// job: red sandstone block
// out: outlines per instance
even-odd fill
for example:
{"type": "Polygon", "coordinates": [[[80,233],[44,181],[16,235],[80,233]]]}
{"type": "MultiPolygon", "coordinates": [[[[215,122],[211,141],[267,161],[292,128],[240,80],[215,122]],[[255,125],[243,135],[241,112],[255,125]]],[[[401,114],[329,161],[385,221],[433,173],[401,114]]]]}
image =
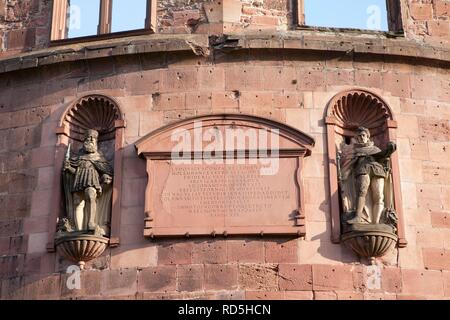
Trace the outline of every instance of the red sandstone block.
{"type": "Polygon", "coordinates": [[[230,91],[237,90],[263,90],[263,67],[238,66],[240,67],[230,67],[225,69],[225,89],[230,91]]]}
{"type": "Polygon", "coordinates": [[[141,178],[145,178],[147,174],[146,169],[146,161],[142,159],[135,157],[133,158],[124,158],[123,161],[123,176],[127,177],[127,179],[141,178]]]}
{"type": "Polygon", "coordinates": [[[355,82],[358,86],[362,86],[370,88],[379,88],[381,87],[382,79],[381,73],[376,71],[370,70],[357,70],[355,73],[355,82]]]}
{"type": "Polygon", "coordinates": [[[97,271],[82,271],[79,275],[80,284],[80,288],[78,289],[74,286],[76,279],[77,275],[73,274],[67,273],[61,275],[61,298],[71,298],[87,296],[91,297],[100,295],[102,292],[102,278],[103,272],[97,271]]]}
{"type": "Polygon", "coordinates": [[[400,173],[402,177],[402,181],[409,182],[414,182],[419,183],[423,182],[423,180],[422,161],[418,160],[402,159],[399,164],[400,166],[400,173]]]}
{"type": "Polygon", "coordinates": [[[227,253],[226,242],[223,240],[213,240],[209,241],[198,241],[194,242],[192,249],[192,264],[222,264],[226,263],[227,259],[227,253]]]}
{"type": "Polygon", "coordinates": [[[186,291],[190,292],[203,290],[204,280],[204,265],[177,265],[177,291],[186,291]]]}
{"type": "Polygon", "coordinates": [[[443,244],[444,240],[440,231],[440,230],[428,227],[423,228],[417,227],[416,230],[416,242],[419,247],[424,248],[443,248],[443,244]]]}
{"type": "Polygon", "coordinates": [[[206,299],[219,300],[244,300],[245,298],[245,291],[233,290],[231,291],[220,291],[212,293],[209,293],[209,296],[206,296],[206,299]]]}
{"type": "Polygon", "coordinates": [[[192,256],[193,246],[192,242],[162,242],[158,247],[158,265],[165,265],[169,264],[173,265],[178,264],[192,264],[192,256]]]}
{"type": "Polygon", "coordinates": [[[240,264],[239,267],[239,279],[238,277],[239,288],[247,290],[251,290],[270,291],[278,290],[278,265],[258,264],[240,264]]]}
{"type": "MultiPolygon", "coordinates": [[[[0,221],[0,235],[3,237],[9,237],[19,235],[22,231],[23,220],[21,219],[14,219],[16,220],[10,219],[12,220],[6,220],[0,221]]],[[[26,232],[24,231],[24,233],[28,233],[26,232]]]]}
{"type": "Polygon", "coordinates": [[[52,190],[45,190],[43,191],[36,191],[32,193],[31,206],[30,211],[30,215],[33,217],[40,217],[45,216],[50,214],[51,208],[51,201],[54,195],[54,191],[52,190]]]}
{"type": "MultiPolygon", "coordinates": [[[[435,20],[427,22],[428,28],[428,30],[431,36],[438,38],[438,37],[447,38],[450,34],[450,24],[448,20],[446,21],[438,20],[435,20]]],[[[441,99],[444,101],[446,100],[441,99]]]]}
{"type": "Polygon", "coordinates": [[[0,290],[1,295],[0,296],[1,300],[23,300],[24,296],[23,277],[15,277],[17,278],[5,279],[2,281],[0,281],[1,286],[0,287],[1,292],[0,290]]]}
{"type": "Polygon", "coordinates": [[[429,141],[428,143],[429,151],[429,156],[430,160],[443,163],[448,163],[450,158],[450,142],[446,141],[436,142],[429,141]]]}
{"type": "Polygon", "coordinates": [[[144,136],[149,133],[163,126],[164,122],[164,112],[162,111],[152,111],[148,112],[141,112],[139,118],[139,136],[144,136]]]}
{"type": "Polygon", "coordinates": [[[444,296],[446,297],[450,297],[450,271],[443,271],[444,283],[444,296]]]}
{"type": "Polygon", "coordinates": [[[384,268],[382,271],[381,280],[381,284],[383,291],[387,292],[391,292],[400,293],[402,290],[402,279],[401,270],[398,268],[384,268]]]}
{"type": "Polygon", "coordinates": [[[116,295],[135,294],[137,291],[137,271],[134,267],[133,269],[111,270],[105,270],[102,272],[101,287],[101,291],[103,295],[116,295]]]}
{"type": "Polygon", "coordinates": [[[432,212],[431,215],[431,223],[434,228],[450,228],[450,213],[446,212],[432,212]]]}
{"type": "Polygon", "coordinates": [[[221,91],[225,90],[225,69],[218,67],[199,67],[198,72],[198,80],[199,90],[204,90],[221,91]]]}
{"type": "Polygon", "coordinates": [[[177,110],[175,111],[164,111],[163,118],[164,124],[169,124],[188,118],[194,117],[196,114],[195,110],[177,110]]]}
{"type": "Polygon", "coordinates": [[[298,259],[297,255],[298,243],[298,239],[288,240],[280,240],[274,239],[272,240],[266,240],[265,245],[265,258],[266,262],[271,263],[296,263],[298,259]]]}
{"type": "Polygon", "coordinates": [[[323,291],[336,290],[351,291],[354,289],[353,274],[352,266],[345,266],[318,265],[313,265],[312,269],[313,277],[313,291],[323,291]]]}
{"type": "Polygon", "coordinates": [[[366,292],[365,294],[364,292],[364,300],[396,300],[397,296],[394,294],[376,293],[370,293],[366,292]]]}
{"type": "Polygon", "coordinates": [[[243,92],[240,99],[240,109],[243,110],[269,109],[273,108],[272,107],[273,101],[273,97],[272,93],[268,92],[243,92]]]}
{"type": "Polygon", "coordinates": [[[12,30],[7,33],[7,44],[6,44],[8,49],[15,49],[22,48],[31,47],[35,44],[36,34],[36,29],[34,28],[27,28],[29,29],[16,30],[12,30]]]}
{"type": "Polygon", "coordinates": [[[314,300],[337,300],[337,295],[335,292],[331,291],[315,291],[314,294],[314,300]]]}
{"type": "Polygon", "coordinates": [[[126,208],[122,208],[121,220],[121,224],[124,225],[136,225],[143,224],[144,218],[145,218],[144,211],[144,207],[128,207],[126,208]]]}
{"type": "Polygon", "coordinates": [[[275,108],[279,108],[283,109],[288,108],[303,108],[304,106],[304,100],[303,93],[299,93],[290,91],[291,92],[276,93],[274,94],[273,99],[273,107],[275,108]]]}
{"type": "Polygon", "coordinates": [[[314,296],[313,292],[311,291],[288,291],[284,292],[284,299],[287,300],[313,300],[314,296]]]}
{"type": "Polygon", "coordinates": [[[404,99],[403,97],[401,100],[400,98],[401,106],[401,112],[405,114],[409,114],[424,115],[426,110],[425,105],[426,102],[422,100],[404,99]]]}
{"type": "Polygon", "coordinates": [[[411,16],[416,20],[428,20],[432,18],[432,4],[412,3],[410,5],[411,16]]]}
{"type": "Polygon", "coordinates": [[[139,245],[122,245],[121,247],[115,248],[111,250],[111,269],[134,268],[144,268],[152,266],[156,266],[157,262],[157,250],[156,246],[149,245],[145,246],[139,245]]]}
{"type": "Polygon", "coordinates": [[[429,160],[429,152],[428,145],[427,141],[425,141],[417,139],[411,139],[410,143],[409,143],[411,151],[410,153],[411,153],[410,157],[413,159],[424,160],[429,160]]]}
{"type": "Polygon", "coordinates": [[[138,292],[161,292],[176,291],[176,266],[159,266],[157,267],[152,267],[144,269],[139,272],[138,279],[138,292]]]}
{"type": "Polygon", "coordinates": [[[31,300],[37,300],[56,299],[60,297],[61,289],[61,277],[58,273],[58,275],[51,275],[43,278],[39,276],[34,276],[26,277],[24,283],[24,299],[31,300]]]}
{"type": "Polygon", "coordinates": [[[205,265],[205,290],[232,290],[237,288],[238,282],[238,270],[237,265],[212,265],[205,265]]]}
{"type": "Polygon", "coordinates": [[[9,254],[10,244],[11,238],[7,237],[4,237],[0,238],[0,256],[7,255],[9,254]]]}
{"type": "Polygon", "coordinates": [[[257,16],[252,16],[251,22],[253,23],[251,24],[262,25],[272,26],[276,26],[280,25],[280,18],[276,16],[260,15],[255,15],[257,16]]]}
{"type": "Polygon", "coordinates": [[[143,219],[140,224],[134,225],[135,224],[130,225],[126,225],[122,224],[120,227],[121,238],[120,239],[121,244],[126,245],[131,245],[131,244],[135,245],[139,244],[146,245],[148,240],[143,237],[143,219]]]}
{"type": "Polygon", "coordinates": [[[326,83],[325,82],[324,71],[319,71],[307,69],[298,69],[297,76],[298,84],[297,89],[301,91],[311,91],[318,90],[325,87],[326,83]]]}
{"type": "Polygon", "coordinates": [[[427,75],[419,74],[412,77],[412,97],[416,99],[436,99],[440,96],[442,88],[441,81],[438,77],[427,75]]]}
{"type": "Polygon", "coordinates": [[[338,300],[363,300],[364,298],[364,297],[363,293],[359,292],[345,291],[336,291],[337,296],[338,300]]]}
{"type": "Polygon", "coordinates": [[[33,149],[31,155],[31,167],[33,168],[48,167],[53,165],[54,164],[55,152],[55,147],[53,146],[51,147],[45,147],[33,149]]]}
{"type": "Polygon", "coordinates": [[[383,90],[390,92],[392,95],[402,97],[410,97],[410,78],[409,74],[387,72],[382,74],[382,78],[383,90]]]}
{"type": "Polygon", "coordinates": [[[427,162],[423,162],[423,181],[426,183],[442,184],[445,185],[449,180],[450,182],[450,165],[440,164],[442,163],[427,162]]]}
{"type": "Polygon", "coordinates": [[[296,108],[294,109],[287,109],[285,110],[286,114],[286,124],[298,129],[303,132],[311,132],[311,110],[309,109],[296,108]]]}
{"type": "Polygon", "coordinates": [[[336,86],[349,85],[353,85],[355,82],[355,72],[351,70],[339,70],[337,71],[327,71],[326,76],[326,82],[327,86],[336,86]]]}
{"type": "Polygon", "coordinates": [[[250,262],[259,263],[264,262],[264,242],[257,240],[227,240],[227,261],[230,263],[236,262],[247,263],[252,263],[250,262]]]}
{"type": "Polygon", "coordinates": [[[162,70],[161,75],[160,92],[175,92],[190,91],[194,91],[198,89],[197,71],[190,68],[176,68],[178,69],[162,70]]]}
{"type": "Polygon", "coordinates": [[[160,69],[154,70],[148,70],[141,72],[129,73],[124,75],[124,84],[126,91],[132,95],[139,95],[141,94],[148,95],[159,91],[160,85],[160,69]]]}
{"type": "Polygon", "coordinates": [[[271,91],[281,91],[281,90],[289,92],[289,91],[294,92],[296,91],[298,81],[296,69],[294,67],[282,66],[284,67],[269,66],[265,66],[262,71],[263,76],[262,83],[264,89],[271,91]]]}
{"type": "Polygon", "coordinates": [[[297,290],[301,291],[308,290],[312,290],[313,282],[312,268],[311,265],[285,264],[279,264],[279,284],[280,290],[297,290]]]}
{"type": "MultiPolygon", "coordinates": [[[[439,141],[446,142],[450,141],[450,125],[447,120],[443,120],[434,118],[421,118],[418,124],[419,126],[420,134],[420,138],[429,140],[430,153],[432,153],[431,146],[431,142],[430,140],[435,141],[439,141]]],[[[448,163],[448,157],[447,160],[448,163]]]]}
{"type": "Polygon", "coordinates": [[[237,109],[239,106],[239,99],[240,95],[239,91],[230,91],[226,92],[213,92],[212,95],[212,108],[215,109],[237,109]]]}
{"type": "Polygon", "coordinates": [[[212,94],[208,92],[188,92],[190,93],[186,93],[185,99],[185,105],[186,109],[195,109],[193,110],[202,109],[211,109],[212,107],[212,94]]]}
{"type": "Polygon", "coordinates": [[[402,293],[407,294],[415,295],[436,296],[443,296],[443,281],[442,272],[438,271],[425,271],[406,269],[402,269],[402,286],[403,290],[402,293]]]}
{"type": "MultiPolygon", "coordinates": [[[[285,292],[275,291],[268,292],[264,291],[247,291],[245,295],[246,300],[284,300],[285,298],[285,292]]],[[[295,300],[297,299],[293,299],[291,300],[295,300]]]]}
{"type": "Polygon", "coordinates": [[[161,94],[157,93],[159,94],[153,94],[153,110],[184,110],[186,106],[186,98],[185,94],[175,93],[165,94],[161,94]]]}
{"type": "Polygon", "coordinates": [[[424,261],[424,265],[426,269],[435,270],[445,270],[450,271],[450,251],[448,250],[436,248],[423,248],[422,251],[424,261]]]}
{"type": "Polygon", "coordinates": [[[443,203],[443,197],[445,197],[445,190],[440,185],[424,184],[417,184],[417,200],[419,210],[424,208],[433,211],[439,211],[444,208],[443,203]]]}
{"type": "Polygon", "coordinates": [[[122,206],[128,207],[137,206],[143,206],[145,198],[144,194],[147,183],[147,178],[137,178],[135,179],[124,179],[122,183],[122,206]]]}
{"type": "Polygon", "coordinates": [[[440,17],[450,17],[450,2],[447,1],[449,0],[437,0],[439,1],[434,1],[434,10],[435,16],[440,17]]]}

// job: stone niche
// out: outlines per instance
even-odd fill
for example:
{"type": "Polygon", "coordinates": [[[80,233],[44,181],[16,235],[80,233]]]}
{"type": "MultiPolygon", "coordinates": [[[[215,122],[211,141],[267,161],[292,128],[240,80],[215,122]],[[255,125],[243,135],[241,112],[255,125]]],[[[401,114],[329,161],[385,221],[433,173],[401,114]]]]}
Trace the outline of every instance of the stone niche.
{"type": "Polygon", "coordinates": [[[344,242],[360,256],[370,258],[374,264],[376,258],[382,256],[395,244],[399,247],[405,247],[407,243],[405,238],[398,161],[395,142],[397,124],[390,108],[384,100],[372,93],[358,89],[354,89],[337,94],[329,103],[326,116],[329,165],[329,176],[332,232],[332,239],[334,243],[344,242]]]}
{"type": "Polygon", "coordinates": [[[225,114],[204,116],[186,120],[162,128],[151,133],[137,142],[136,147],[138,155],[146,160],[147,166],[148,182],[145,195],[145,226],[144,235],[151,238],[170,237],[251,235],[270,235],[305,236],[304,192],[301,175],[304,158],[310,155],[314,144],[314,139],[305,134],[285,125],[266,119],[243,115],[233,115],[225,114]]]}
{"type": "Polygon", "coordinates": [[[55,159],[55,171],[54,189],[57,190],[53,199],[53,211],[49,221],[50,231],[49,236],[48,251],[57,251],[66,258],[79,263],[80,267],[84,266],[85,262],[94,259],[102,254],[108,245],[115,246],[119,244],[120,211],[123,133],[125,123],[118,105],[113,99],[102,95],[88,95],[72,103],[64,114],[56,131],[58,138],[55,159]]]}

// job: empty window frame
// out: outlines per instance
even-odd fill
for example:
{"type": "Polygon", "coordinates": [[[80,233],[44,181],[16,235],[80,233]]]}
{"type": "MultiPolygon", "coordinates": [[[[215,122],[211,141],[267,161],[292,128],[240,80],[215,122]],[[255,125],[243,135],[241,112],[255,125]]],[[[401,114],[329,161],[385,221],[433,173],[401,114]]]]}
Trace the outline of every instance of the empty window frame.
{"type": "Polygon", "coordinates": [[[355,29],[398,32],[403,32],[400,5],[400,0],[301,0],[297,0],[297,25],[304,27],[315,27],[338,28],[355,29]]]}
{"type": "Polygon", "coordinates": [[[135,0],[131,1],[127,0],[53,0],[53,7],[51,41],[76,38],[95,37],[101,35],[117,35],[126,34],[129,32],[142,32],[154,30],[156,19],[156,0],[135,0]]]}

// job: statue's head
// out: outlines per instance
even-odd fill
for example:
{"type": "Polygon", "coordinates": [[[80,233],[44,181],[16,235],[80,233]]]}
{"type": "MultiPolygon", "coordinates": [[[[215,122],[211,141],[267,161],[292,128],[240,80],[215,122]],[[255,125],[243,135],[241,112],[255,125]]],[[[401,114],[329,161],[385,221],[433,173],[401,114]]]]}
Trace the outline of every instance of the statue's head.
{"type": "Polygon", "coordinates": [[[367,128],[363,127],[359,127],[356,131],[356,133],[355,137],[358,143],[368,143],[370,140],[370,132],[367,128]]]}
{"type": "Polygon", "coordinates": [[[84,142],[83,144],[84,148],[87,153],[93,153],[97,152],[97,148],[98,148],[97,144],[98,140],[98,132],[95,130],[90,129],[86,131],[85,136],[84,142]]]}

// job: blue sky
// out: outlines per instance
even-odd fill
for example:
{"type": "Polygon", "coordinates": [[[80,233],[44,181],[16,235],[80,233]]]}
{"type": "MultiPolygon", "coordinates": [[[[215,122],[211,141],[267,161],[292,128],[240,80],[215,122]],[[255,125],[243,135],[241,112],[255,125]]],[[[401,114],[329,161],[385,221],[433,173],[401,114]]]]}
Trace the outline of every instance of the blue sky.
{"type": "MultiPolygon", "coordinates": [[[[99,15],[99,8],[100,0],[70,0],[71,12],[71,22],[69,25],[69,38],[93,35],[97,34],[97,30],[99,15]]],[[[140,29],[144,28],[146,15],[146,0],[113,0],[112,28],[112,32],[140,29]]]]}
{"type": "MultiPolygon", "coordinates": [[[[336,27],[387,30],[387,17],[385,0],[305,0],[305,14],[306,24],[310,26],[336,27]]],[[[69,25],[69,38],[92,35],[97,34],[100,0],[71,0],[71,17],[69,25]]],[[[146,15],[146,0],[113,0],[112,32],[140,29],[144,28],[146,15]]]]}
{"type": "Polygon", "coordinates": [[[386,0],[305,0],[305,15],[306,25],[311,26],[334,27],[357,28],[363,29],[388,30],[387,21],[386,0]]]}

